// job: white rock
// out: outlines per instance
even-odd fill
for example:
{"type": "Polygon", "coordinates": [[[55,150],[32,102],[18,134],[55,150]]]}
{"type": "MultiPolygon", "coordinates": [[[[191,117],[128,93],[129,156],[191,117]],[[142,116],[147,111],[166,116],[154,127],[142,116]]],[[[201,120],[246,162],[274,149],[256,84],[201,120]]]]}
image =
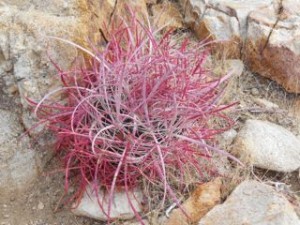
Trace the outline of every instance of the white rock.
{"type": "Polygon", "coordinates": [[[220,134],[220,138],[218,138],[220,142],[220,145],[226,147],[230,146],[236,137],[237,135],[237,131],[233,129],[230,129],[230,130],[223,132],[225,133],[220,134]]]}
{"type": "Polygon", "coordinates": [[[296,136],[286,129],[278,125],[266,121],[254,120],[247,120],[244,126],[238,134],[233,147],[233,153],[238,155],[243,162],[249,163],[261,168],[283,172],[290,172],[300,168],[300,140],[296,136]]]}
{"type": "Polygon", "coordinates": [[[37,208],[40,210],[44,209],[45,205],[41,202],[39,202],[37,208]]]}
{"type": "MultiPolygon", "coordinates": [[[[131,219],[135,217],[134,211],[130,205],[130,201],[136,212],[141,212],[141,206],[140,204],[142,200],[143,196],[141,191],[137,190],[129,193],[129,199],[125,192],[117,192],[114,194],[113,201],[111,206],[110,219],[131,219]]],[[[101,209],[98,203],[96,194],[92,190],[89,186],[77,207],[71,211],[76,215],[80,216],[84,216],[103,221],[107,220],[106,216],[101,209]]],[[[105,199],[101,201],[103,208],[106,213],[108,212],[108,208],[109,196],[102,191],[98,191],[98,196],[100,200],[105,199]]]]}
{"type": "Polygon", "coordinates": [[[251,180],[253,181],[245,181],[238,186],[227,199],[223,204],[215,207],[202,218],[198,225],[300,225],[300,221],[296,214],[292,205],[282,195],[278,193],[270,186],[251,180]]]}

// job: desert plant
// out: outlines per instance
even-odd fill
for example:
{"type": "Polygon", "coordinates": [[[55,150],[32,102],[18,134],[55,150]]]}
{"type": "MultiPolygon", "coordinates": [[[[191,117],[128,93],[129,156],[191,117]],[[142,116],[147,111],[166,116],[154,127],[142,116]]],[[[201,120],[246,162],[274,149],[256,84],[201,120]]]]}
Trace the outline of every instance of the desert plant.
{"type": "MultiPolygon", "coordinates": [[[[71,176],[76,179],[78,190],[75,196],[78,200],[88,184],[96,191],[102,188],[107,189],[112,201],[114,191],[118,189],[128,191],[134,188],[144,186],[157,186],[162,192],[162,205],[167,198],[176,201],[176,190],[183,190],[186,185],[185,176],[193,170],[195,181],[199,181],[205,169],[199,159],[209,160],[213,152],[229,155],[213,146],[213,136],[231,127],[232,122],[222,111],[230,106],[218,105],[218,100],[221,96],[222,84],[230,75],[217,79],[209,70],[206,61],[208,53],[202,44],[174,38],[171,31],[163,35],[142,24],[134,16],[128,24],[124,22],[111,31],[107,45],[101,49],[94,47],[90,51],[74,44],[89,54],[90,63],[83,66],[76,66],[70,71],[62,71],[56,64],[63,87],[49,93],[36,105],[35,113],[42,123],[47,122],[47,126],[57,137],[57,156],[63,161],[65,170],[65,188],[68,189],[71,176]],[[214,120],[222,121],[222,126],[216,127],[214,120]],[[52,97],[57,94],[61,95],[61,100],[52,97]]],[[[110,206],[106,213],[109,219],[110,206]]]]}

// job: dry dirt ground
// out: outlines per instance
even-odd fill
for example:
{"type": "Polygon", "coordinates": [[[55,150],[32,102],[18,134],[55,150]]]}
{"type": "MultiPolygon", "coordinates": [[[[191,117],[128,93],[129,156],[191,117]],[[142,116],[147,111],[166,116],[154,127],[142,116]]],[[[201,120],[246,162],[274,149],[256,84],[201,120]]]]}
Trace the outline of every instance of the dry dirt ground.
{"type": "MultiPolygon", "coordinates": [[[[22,194],[13,193],[0,199],[0,225],[93,225],[99,225],[104,223],[74,216],[68,208],[59,206],[59,202],[64,192],[63,188],[64,178],[62,173],[52,173],[57,166],[57,162],[55,158],[51,158],[47,163],[44,169],[44,173],[40,175],[38,180],[22,194]]],[[[232,101],[239,101],[240,103],[232,113],[232,117],[237,121],[235,127],[238,131],[246,119],[252,118],[267,120],[278,124],[285,127],[298,135],[300,134],[300,97],[292,94],[288,94],[279,86],[274,82],[246,71],[239,77],[234,78],[231,82],[230,88],[227,93],[228,98],[232,101]],[[278,109],[268,110],[257,101],[260,97],[279,105],[278,109]]],[[[300,192],[300,176],[299,171],[287,174],[281,173],[277,173],[260,169],[246,168],[242,168],[243,172],[239,173],[237,180],[229,181],[227,190],[231,190],[238,182],[249,177],[266,182],[275,187],[279,191],[283,192],[287,197],[296,207],[300,216],[299,206],[300,192]]],[[[232,173],[236,173],[233,168],[232,173]]],[[[123,224],[119,222],[115,224],[123,224]]]]}

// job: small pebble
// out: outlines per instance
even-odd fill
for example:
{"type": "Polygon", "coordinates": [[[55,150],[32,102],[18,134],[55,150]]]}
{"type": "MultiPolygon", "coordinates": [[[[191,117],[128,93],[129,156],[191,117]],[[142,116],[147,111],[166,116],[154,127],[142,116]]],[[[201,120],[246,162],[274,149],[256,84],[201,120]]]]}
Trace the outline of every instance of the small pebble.
{"type": "Polygon", "coordinates": [[[10,215],[6,214],[5,213],[4,218],[9,218],[9,216],[10,215]]]}
{"type": "Polygon", "coordinates": [[[251,93],[254,97],[255,96],[259,95],[259,90],[257,88],[253,88],[251,89],[251,93]]]}
{"type": "Polygon", "coordinates": [[[42,202],[39,202],[38,205],[38,209],[40,210],[44,209],[45,206],[44,205],[42,202]]]}

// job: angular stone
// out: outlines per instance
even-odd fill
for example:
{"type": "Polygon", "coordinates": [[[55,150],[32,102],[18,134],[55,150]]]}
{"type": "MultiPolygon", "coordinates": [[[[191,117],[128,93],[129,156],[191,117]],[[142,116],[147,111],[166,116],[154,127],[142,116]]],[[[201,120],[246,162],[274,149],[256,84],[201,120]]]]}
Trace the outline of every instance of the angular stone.
{"type": "Polygon", "coordinates": [[[284,87],[288,92],[300,93],[300,68],[299,64],[300,56],[300,44],[299,40],[300,34],[300,3],[296,1],[283,1],[282,11],[279,12],[279,7],[267,7],[253,12],[249,14],[248,25],[247,38],[245,42],[244,55],[246,63],[252,71],[276,81],[284,87]]]}
{"type": "Polygon", "coordinates": [[[185,22],[193,29],[200,40],[211,41],[215,41],[212,45],[215,53],[221,57],[232,58],[240,58],[244,38],[245,38],[247,23],[247,18],[250,12],[271,4],[272,0],[256,0],[252,1],[242,0],[237,1],[233,0],[224,1],[220,0],[210,0],[206,1],[202,0],[198,1],[194,0],[181,0],[180,2],[183,9],[185,22]]]}
{"type": "Polygon", "coordinates": [[[210,182],[199,185],[194,191],[191,195],[182,205],[182,209],[176,209],[171,212],[170,218],[166,221],[166,225],[183,225],[194,224],[198,222],[207,212],[220,202],[221,198],[221,188],[222,182],[220,178],[216,178],[216,179],[210,182]],[[185,215],[188,214],[189,218],[185,215]]]}
{"type": "Polygon", "coordinates": [[[229,0],[225,1],[221,0],[180,0],[184,17],[185,23],[194,30],[199,39],[205,41],[214,41],[210,43],[214,54],[218,57],[235,58],[242,58],[251,71],[274,80],[284,87],[287,91],[295,93],[300,93],[300,84],[299,80],[300,68],[298,64],[300,57],[300,46],[299,42],[300,30],[300,2],[293,0],[276,1],[268,0],[229,0]]]}
{"type": "Polygon", "coordinates": [[[282,172],[290,172],[300,168],[300,140],[292,133],[286,129],[278,125],[266,121],[254,120],[247,120],[245,124],[238,134],[233,147],[232,153],[238,155],[243,162],[248,163],[261,168],[282,172]]]}
{"type": "Polygon", "coordinates": [[[245,181],[238,186],[226,200],[223,204],[217,206],[207,213],[205,217],[200,220],[199,225],[245,225],[299,225],[300,221],[293,207],[284,196],[278,193],[271,187],[253,180],[245,181]]]}

